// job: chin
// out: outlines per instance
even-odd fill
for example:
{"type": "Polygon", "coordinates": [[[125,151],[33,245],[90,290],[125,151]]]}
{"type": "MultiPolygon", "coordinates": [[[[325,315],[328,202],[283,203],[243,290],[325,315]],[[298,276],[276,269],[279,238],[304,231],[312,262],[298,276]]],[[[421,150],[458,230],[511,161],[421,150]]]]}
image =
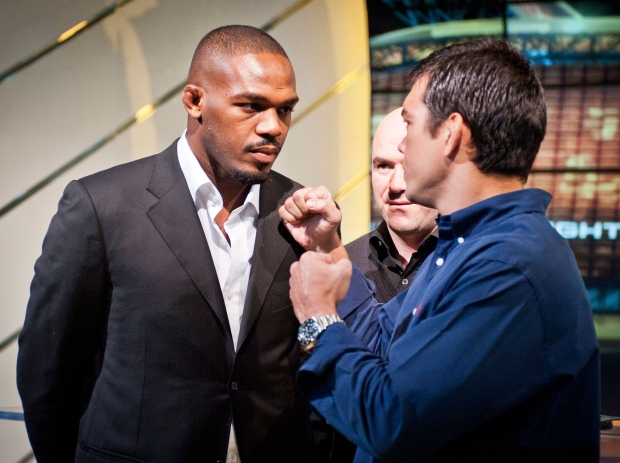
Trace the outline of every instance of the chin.
{"type": "Polygon", "coordinates": [[[387,223],[390,229],[401,234],[406,234],[409,232],[413,232],[430,226],[434,226],[434,220],[431,222],[426,214],[418,210],[413,214],[388,217],[387,223]]]}
{"type": "Polygon", "coordinates": [[[261,171],[251,172],[244,171],[233,169],[231,175],[239,184],[246,185],[250,185],[263,183],[267,178],[271,169],[266,169],[261,171]]]}

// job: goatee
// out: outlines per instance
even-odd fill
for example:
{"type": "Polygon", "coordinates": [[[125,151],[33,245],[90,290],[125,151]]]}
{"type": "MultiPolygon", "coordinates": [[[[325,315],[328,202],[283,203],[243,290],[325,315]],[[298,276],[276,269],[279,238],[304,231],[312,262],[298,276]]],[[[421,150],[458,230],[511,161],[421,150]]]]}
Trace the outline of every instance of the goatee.
{"type": "Polygon", "coordinates": [[[264,182],[268,177],[269,171],[260,172],[256,173],[244,172],[237,169],[232,169],[231,174],[232,178],[237,182],[242,185],[247,185],[260,184],[264,182]]]}

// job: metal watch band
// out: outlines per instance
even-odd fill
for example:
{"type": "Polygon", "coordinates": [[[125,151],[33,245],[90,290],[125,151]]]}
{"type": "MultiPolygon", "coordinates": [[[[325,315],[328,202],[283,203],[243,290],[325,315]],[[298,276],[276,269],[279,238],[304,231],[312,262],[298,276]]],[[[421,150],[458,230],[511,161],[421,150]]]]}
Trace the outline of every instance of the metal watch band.
{"type": "Polygon", "coordinates": [[[301,344],[301,347],[304,352],[312,351],[321,332],[325,330],[329,326],[335,323],[345,323],[338,315],[324,315],[322,316],[313,316],[306,320],[300,325],[298,337],[301,344]]]}
{"type": "Polygon", "coordinates": [[[318,325],[320,329],[320,331],[322,331],[326,328],[332,324],[339,322],[344,323],[344,321],[337,315],[325,315],[321,316],[315,317],[318,325]]]}

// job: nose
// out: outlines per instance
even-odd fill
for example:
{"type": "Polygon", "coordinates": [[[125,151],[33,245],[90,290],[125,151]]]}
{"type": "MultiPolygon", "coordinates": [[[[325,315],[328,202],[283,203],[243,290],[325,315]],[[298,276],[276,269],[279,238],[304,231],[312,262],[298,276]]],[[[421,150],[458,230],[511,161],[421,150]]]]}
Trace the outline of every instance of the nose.
{"type": "Polygon", "coordinates": [[[256,127],[256,131],[258,135],[273,137],[277,137],[283,134],[282,122],[276,109],[275,108],[272,108],[262,111],[258,125],[256,127]]]}
{"type": "Polygon", "coordinates": [[[397,165],[395,165],[390,180],[389,188],[391,193],[396,194],[404,192],[406,189],[406,185],[404,177],[404,169],[401,163],[397,165]]]}

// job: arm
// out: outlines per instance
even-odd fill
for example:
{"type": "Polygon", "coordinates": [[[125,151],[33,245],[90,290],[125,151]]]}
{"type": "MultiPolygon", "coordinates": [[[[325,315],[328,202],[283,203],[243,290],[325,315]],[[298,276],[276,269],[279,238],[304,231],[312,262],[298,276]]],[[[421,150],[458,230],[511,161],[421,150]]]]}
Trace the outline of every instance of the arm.
{"type": "Polygon", "coordinates": [[[291,234],[311,255],[315,253],[324,254],[325,259],[318,256],[307,257],[291,268],[291,275],[298,278],[291,278],[291,295],[300,323],[312,316],[335,314],[338,304],[337,312],[370,349],[379,354],[384,353],[391,334],[391,327],[390,312],[380,311],[381,307],[374,298],[374,284],[363,276],[354,266],[351,279],[351,266],[345,249],[337,232],[342,215],[325,187],[306,187],[295,192],[280,209],[280,214],[291,234]],[[341,281],[337,280],[338,271],[330,273],[329,265],[338,263],[344,259],[348,262],[348,268],[341,267],[341,281]],[[333,288],[334,294],[328,294],[333,288]]]}
{"type": "Polygon", "coordinates": [[[103,246],[96,216],[89,196],[80,183],[74,181],[68,185],[60,202],[58,212],[53,218],[43,244],[42,254],[36,262],[24,327],[20,336],[17,369],[18,388],[23,404],[26,426],[35,456],[39,462],[73,461],[77,442],[78,428],[84,400],[90,396],[89,381],[96,372],[94,364],[98,346],[102,348],[104,319],[107,308],[108,277],[103,246]]]}
{"type": "Polygon", "coordinates": [[[402,310],[408,313],[402,324],[396,327],[386,360],[368,352],[346,327],[339,325],[328,328],[320,337],[313,354],[300,370],[299,381],[314,407],[340,432],[366,452],[383,461],[402,461],[414,455],[422,458],[490,419],[497,416],[542,391],[550,382],[545,361],[544,337],[538,302],[529,281],[519,272],[508,266],[501,268],[495,263],[480,262],[463,270],[450,286],[426,301],[427,310],[432,312],[419,319],[412,315],[412,309],[418,305],[417,299],[403,299],[402,310]]]}
{"type": "Polygon", "coordinates": [[[387,304],[378,303],[374,297],[374,283],[365,277],[354,264],[349,288],[344,299],[337,305],[337,312],[344,321],[346,325],[362,342],[370,351],[382,357],[386,355],[388,346],[393,332],[395,321],[399,311],[399,304],[394,300],[387,304]]]}

